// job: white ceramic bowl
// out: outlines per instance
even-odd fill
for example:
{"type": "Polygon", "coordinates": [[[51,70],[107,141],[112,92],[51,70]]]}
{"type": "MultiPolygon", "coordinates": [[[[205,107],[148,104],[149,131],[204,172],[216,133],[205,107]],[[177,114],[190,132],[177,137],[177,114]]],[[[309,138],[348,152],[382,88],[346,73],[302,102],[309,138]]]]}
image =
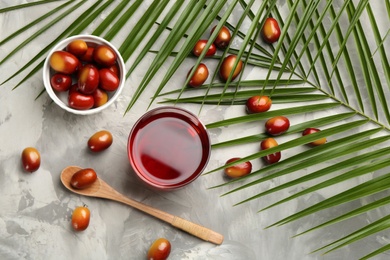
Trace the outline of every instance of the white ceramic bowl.
{"type": "Polygon", "coordinates": [[[100,112],[108,107],[115,102],[121,93],[124,87],[125,81],[125,75],[126,75],[124,62],[119,52],[116,47],[106,40],[100,37],[95,36],[91,35],[76,35],[65,39],[60,42],[52,48],[47,57],[44,63],[43,70],[43,81],[47,92],[53,101],[59,106],[65,110],[74,114],[83,115],[88,115],[100,112]],[[104,44],[109,46],[116,52],[117,56],[117,64],[119,69],[120,75],[119,79],[120,79],[119,87],[116,91],[108,92],[108,101],[103,105],[99,107],[93,108],[86,110],[79,110],[72,108],[68,105],[68,92],[58,92],[53,90],[50,83],[50,78],[54,73],[50,66],[49,60],[51,56],[55,51],[60,50],[64,50],[69,43],[77,39],[83,39],[86,43],[95,44],[104,44]]]}

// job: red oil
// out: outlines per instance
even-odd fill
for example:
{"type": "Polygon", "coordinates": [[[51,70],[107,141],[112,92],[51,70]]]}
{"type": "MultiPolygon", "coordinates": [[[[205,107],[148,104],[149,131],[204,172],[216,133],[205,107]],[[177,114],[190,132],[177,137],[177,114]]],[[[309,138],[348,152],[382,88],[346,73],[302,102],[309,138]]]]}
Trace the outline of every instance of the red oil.
{"type": "Polygon", "coordinates": [[[174,108],[164,108],[152,111],[137,122],[130,136],[128,149],[130,160],[135,171],[138,172],[141,178],[148,183],[160,188],[174,188],[182,186],[196,178],[203,170],[208,161],[210,150],[210,144],[208,135],[206,129],[192,114],[188,114],[185,110],[174,108]]]}

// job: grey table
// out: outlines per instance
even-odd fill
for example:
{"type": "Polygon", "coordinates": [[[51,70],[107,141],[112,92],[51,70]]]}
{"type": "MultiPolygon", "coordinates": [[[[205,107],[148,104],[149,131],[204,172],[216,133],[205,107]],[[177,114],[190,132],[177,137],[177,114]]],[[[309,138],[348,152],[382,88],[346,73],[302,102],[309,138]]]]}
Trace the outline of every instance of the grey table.
{"type": "MultiPolygon", "coordinates": [[[[165,237],[173,243],[170,259],[250,259],[273,260],[292,259],[296,260],[315,259],[354,259],[361,255],[361,251],[378,245],[378,238],[374,237],[367,242],[344,248],[325,256],[308,253],[318,247],[318,242],[334,239],[354,228],[353,226],[341,229],[337,226],[324,232],[320,231],[295,238],[291,238],[310,218],[287,225],[263,230],[267,225],[301,208],[309,201],[316,201],[327,196],[326,192],[316,193],[262,213],[256,212],[274,198],[270,197],[233,207],[233,204],[249,196],[255,190],[219,197],[231,187],[216,189],[207,188],[226,181],[221,171],[202,176],[185,188],[170,192],[157,192],[145,186],[136,178],[127,158],[127,138],[132,125],[146,110],[154,89],[148,89],[129,113],[123,115],[131,96],[142,78],[142,73],[133,73],[126,83],[125,89],[116,103],[102,113],[90,116],[77,116],[64,111],[54,104],[46,93],[34,100],[43,88],[41,71],[16,89],[11,89],[23,76],[17,77],[0,88],[0,259],[144,259],[149,246],[157,237],[165,237]],[[219,246],[200,240],[125,205],[105,200],[85,197],[70,193],[62,185],[59,178],[61,170],[69,165],[77,165],[83,167],[93,167],[106,182],[125,195],[144,203],[205,226],[223,234],[226,240],[219,246]],[[86,144],[89,137],[97,131],[103,129],[110,130],[114,137],[114,143],[107,151],[97,154],[89,152],[86,144]],[[21,151],[28,146],[36,147],[41,153],[43,163],[37,172],[29,174],[22,170],[20,159],[21,151]],[[89,228],[83,232],[73,232],[70,223],[72,211],[76,206],[87,204],[91,211],[91,220],[89,228]]],[[[14,57],[0,66],[2,80],[22,66],[48,43],[48,39],[63,30],[60,23],[16,53],[14,57]]],[[[1,38],[43,14],[57,4],[52,4],[0,14],[0,26],[1,38]]],[[[205,106],[199,115],[204,124],[246,113],[243,108],[221,106],[205,106]]],[[[213,150],[207,170],[215,169],[232,156],[244,156],[257,150],[254,146],[213,150]]],[[[232,138],[239,133],[243,135],[256,133],[256,125],[252,124],[244,129],[235,126],[210,130],[210,135],[213,142],[232,138]]],[[[185,62],[171,81],[168,90],[178,88],[191,65],[185,62]]],[[[23,40],[18,37],[0,47],[0,59],[23,40]]],[[[0,7],[26,2],[0,0],[0,7]]],[[[198,112],[199,106],[184,103],[181,107],[198,112]]],[[[244,76],[248,79],[256,75],[256,71],[248,70],[244,76]]],[[[118,35],[111,43],[117,44],[126,36],[118,35]]],[[[367,218],[356,219],[356,225],[366,223],[367,218]]],[[[146,69],[151,56],[138,69],[146,69]]],[[[41,27],[38,23],[27,35],[41,27]]],[[[274,182],[268,182],[263,188],[271,187],[274,182]]],[[[66,18],[71,20],[77,17],[76,13],[66,18]]],[[[150,108],[162,106],[155,102],[150,108]]],[[[130,26],[137,21],[133,19],[128,22],[130,26]]],[[[388,259],[388,254],[376,259],[388,259]]],[[[93,25],[84,32],[91,33],[93,25]]],[[[146,2],[140,8],[146,10],[146,2]]],[[[314,214],[311,218],[321,217],[314,214]]]]}

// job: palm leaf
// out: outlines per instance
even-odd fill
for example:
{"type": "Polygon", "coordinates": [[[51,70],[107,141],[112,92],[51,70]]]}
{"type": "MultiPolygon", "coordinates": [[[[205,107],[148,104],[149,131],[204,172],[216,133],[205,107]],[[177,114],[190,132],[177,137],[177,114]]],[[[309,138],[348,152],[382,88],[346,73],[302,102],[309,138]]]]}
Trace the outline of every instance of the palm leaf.
{"type": "MultiPolygon", "coordinates": [[[[243,14],[240,18],[235,27],[230,27],[230,25],[227,21],[229,14],[227,11],[223,17],[218,17],[219,23],[215,27],[214,31],[210,37],[206,46],[205,47],[205,51],[207,46],[208,48],[214,40],[217,35],[217,32],[221,29],[223,25],[227,26],[229,28],[233,28],[232,38],[233,38],[237,35],[241,35],[244,40],[246,34],[240,34],[239,30],[245,18],[245,14],[247,14],[250,10],[250,8],[255,1],[251,1],[245,8],[243,14]]],[[[214,55],[215,57],[219,57],[219,61],[211,79],[211,83],[209,85],[205,95],[204,94],[205,98],[213,86],[219,70],[220,70],[223,60],[229,52],[233,53],[239,57],[239,50],[234,50],[231,52],[230,46],[231,48],[231,41],[228,45],[221,56],[214,55]]],[[[184,92],[186,84],[188,84],[188,79],[192,76],[193,72],[191,72],[180,93],[177,99],[179,99],[182,93],[184,92]]],[[[231,75],[229,75],[228,80],[224,85],[224,90],[225,90],[231,81],[231,75]]],[[[194,67],[201,61],[201,58],[204,58],[204,52],[198,59],[194,67]]],[[[237,3],[237,1],[229,5],[232,9],[237,3]]],[[[236,67],[239,59],[238,57],[236,64],[235,62],[234,66],[233,72],[236,67]]],[[[205,102],[205,100],[202,101],[202,107],[205,102]]],[[[248,59],[246,59],[246,64],[248,63],[248,59]]],[[[220,95],[222,96],[225,91],[220,95]]],[[[248,55],[245,56],[248,58],[248,55]]]]}
{"type": "Polygon", "coordinates": [[[72,1],[68,1],[61,5],[48,12],[42,16],[33,21],[25,26],[16,31],[1,41],[0,40],[0,45],[4,44],[5,43],[24,32],[25,31],[36,24],[38,24],[42,21],[59,11],[71,3],[72,3],[72,1]]]}
{"type": "Polygon", "coordinates": [[[163,20],[160,25],[154,33],[153,35],[144,47],[141,52],[137,57],[128,71],[126,77],[129,77],[130,75],[137,66],[145,56],[150,49],[163,32],[165,28],[169,23],[178,11],[184,2],[184,0],[179,0],[181,1],[175,1],[174,5],[169,11],[163,20]]]}
{"type": "MultiPolygon", "coordinates": [[[[364,112],[364,105],[362,96],[357,81],[355,72],[352,63],[348,48],[343,49],[343,56],[348,73],[349,77],[348,79],[350,80],[354,89],[353,93],[356,97],[358,101],[360,110],[364,112]]],[[[337,40],[338,40],[338,45],[342,43],[344,37],[342,33],[341,27],[338,21],[343,13],[343,12],[340,11],[337,15],[333,6],[331,6],[330,11],[330,15],[334,21],[331,27],[335,27],[337,40]]],[[[335,64],[335,59],[332,54],[331,64],[335,64]]],[[[333,34],[329,33],[328,33],[325,39],[329,39],[329,37],[333,34]]],[[[334,71],[336,74],[340,74],[340,71],[338,69],[334,71]]],[[[329,44],[328,40],[323,41],[328,43],[329,44]]],[[[344,84],[339,85],[344,87],[344,84]]],[[[327,52],[331,54],[331,51],[327,52]]],[[[343,6],[343,11],[344,9],[344,4],[343,6]]]]}
{"type": "MultiPolygon", "coordinates": [[[[289,129],[289,133],[294,133],[299,131],[308,127],[317,127],[317,128],[352,117],[356,114],[352,112],[348,113],[338,114],[325,117],[318,119],[309,120],[296,126],[289,129]]],[[[264,133],[260,134],[254,135],[235,139],[227,141],[223,141],[218,143],[212,144],[214,148],[230,146],[237,144],[237,145],[241,144],[245,144],[251,142],[259,142],[269,136],[264,133]]]]}
{"type": "MultiPolygon", "coordinates": [[[[115,35],[119,34],[118,33],[123,27],[126,23],[132,16],[136,11],[142,3],[142,1],[139,1],[139,0],[135,2],[130,6],[129,6],[115,23],[113,27],[111,27],[109,31],[104,35],[104,38],[109,41],[113,39],[115,35]]],[[[102,24],[105,23],[103,20],[102,24]]]]}
{"type": "Polygon", "coordinates": [[[46,4],[50,2],[56,1],[58,0],[42,0],[40,1],[32,2],[18,5],[12,6],[6,8],[2,8],[0,9],[0,13],[8,12],[12,11],[29,7],[36,6],[43,4],[46,4]]]}
{"type": "MultiPolygon", "coordinates": [[[[299,20],[298,22],[296,31],[293,38],[292,38],[287,51],[284,55],[285,56],[285,60],[282,65],[277,77],[277,79],[280,79],[282,75],[284,70],[287,66],[293,54],[294,52],[295,54],[296,47],[301,40],[306,41],[304,34],[303,34],[307,25],[307,24],[312,18],[313,14],[320,2],[321,1],[310,1],[310,4],[303,10],[305,10],[302,16],[302,19],[297,19],[299,20]]],[[[300,61],[299,55],[296,61],[297,63],[298,65],[300,61]]],[[[297,16],[295,12],[293,12],[293,17],[296,18],[297,16]]],[[[292,8],[294,8],[299,5],[295,4],[294,3],[292,8]]],[[[278,49],[278,46],[277,46],[275,51],[279,50],[278,49]]],[[[267,78],[269,77],[270,73],[270,71],[267,76],[267,78]]],[[[307,50],[307,45],[305,49],[305,47],[302,48],[307,50]]],[[[283,43],[284,42],[280,41],[279,44],[283,43]]],[[[293,67],[293,71],[294,71],[296,67],[293,67]]],[[[310,52],[308,52],[309,54],[310,56],[310,52]]]]}
{"type": "Polygon", "coordinates": [[[160,3],[157,1],[153,2],[150,6],[145,12],[138,22],[134,27],[122,44],[119,49],[119,52],[121,52],[123,60],[127,61],[133,53],[143,39],[154,23],[161,13],[165,8],[169,1],[165,0],[160,3]]]}
{"type": "Polygon", "coordinates": [[[382,63],[383,70],[385,74],[385,78],[387,82],[388,86],[390,86],[390,67],[389,63],[385,49],[383,45],[383,41],[378,28],[372,9],[370,4],[367,5],[367,10],[371,25],[372,25],[373,33],[375,38],[376,44],[377,44],[380,56],[380,59],[382,63]]]}
{"type": "Polygon", "coordinates": [[[369,211],[380,207],[385,206],[390,203],[390,196],[386,197],[368,204],[360,207],[347,213],[335,218],[309,229],[302,232],[294,236],[299,236],[315,230],[321,228],[334,224],[353,217],[360,215],[369,211]]]}
{"type": "Polygon", "coordinates": [[[361,260],[366,260],[378,255],[389,250],[390,250],[390,245],[386,245],[382,247],[361,258],[361,260]]]}
{"type": "MultiPolygon", "coordinates": [[[[242,80],[240,83],[240,87],[243,88],[255,87],[264,85],[265,81],[260,79],[261,80],[242,80]]],[[[312,92],[316,90],[312,88],[303,88],[295,87],[293,88],[277,89],[278,93],[285,91],[288,93],[294,92],[292,93],[312,92]]],[[[183,90],[186,91],[197,91],[200,89],[208,89],[212,86],[214,88],[218,88],[225,87],[225,83],[212,83],[214,84],[209,83],[211,84],[207,84],[197,87],[199,88],[187,88],[183,90]]],[[[286,80],[280,79],[282,80],[278,80],[278,85],[283,86],[296,85],[306,83],[302,80],[286,80]]],[[[182,91],[182,89],[178,90],[175,90],[163,93],[162,93],[158,96],[162,97],[161,96],[173,94],[178,93],[182,91]]],[[[272,86],[275,84],[275,80],[267,80],[268,86],[272,86]]],[[[230,82],[229,86],[237,88],[238,84],[238,82],[230,82]]],[[[176,98],[179,102],[182,98],[176,98]]],[[[253,90],[258,92],[258,90],[253,90]]]]}
{"type": "Polygon", "coordinates": [[[276,110],[269,111],[259,114],[251,114],[244,116],[223,120],[217,122],[211,123],[205,126],[210,129],[234,124],[238,124],[242,123],[263,120],[276,116],[281,115],[289,115],[300,114],[320,110],[328,109],[340,106],[339,104],[326,102],[326,103],[296,107],[292,108],[287,108],[276,110]]]}
{"type": "MultiPolygon", "coordinates": [[[[5,84],[7,82],[18,75],[23,72],[33,64],[41,57],[45,54],[60,40],[68,35],[69,35],[70,31],[74,30],[74,28],[80,24],[81,24],[82,20],[92,12],[99,4],[99,2],[97,2],[89,8],[78,18],[66,29],[55,39],[48,45],[44,48],[37,54],[28,62],[12,75],[0,84],[1,85],[5,84]]],[[[14,88],[18,87],[18,86],[24,82],[30,77],[36,73],[42,66],[44,61],[42,60],[40,64],[30,71],[30,73],[19,82],[14,88]]],[[[80,2],[79,4],[74,6],[74,8],[75,8],[82,4],[84,2],[80,2]]]]}
{"type": "MultiPolygon", "coordinates": [[[[386,216],[382,218],[356,231],[344,237],[314,251],[312,252],[316,252],[324,249],[329,248],[325,253],[328,253],[337,249],[343,246],[349,245],[350,244],[356,241],[379,232],[383,230],[388,229],[390,226],[390,219],[389,221],[390,216],[386,216]]],[[[383,248],[387,248],[386,246],[383,248]]]]}
{"type": "MultiPolygon", "coordinates": [[[[98,26],[95,29],[95,30],[90,34],[99,36],[100,35],[105,31],[110,24],[112,24],[115,19],[125,7],[129,2],[129,0],[123,0],[125,1],[121,1],[121,3],[116,6],[114,10],[112,10],[110,14],[106,17],[102,23],[98,26]]],[[[110,40],[111,40],[116,33],[115,32],[115,28],[119,27],[116,25],[114,25],[105,36],[105,39],[110,40]]],[[[123,24],[120,25],[123,26],[123,24]]]]}
{"type": "Polygon", "coordinates": [[[63,19],[68,15],[68,13],[73,11],[86,2],[84,1],[83,1],[79,3],[81,4],[76,5],[68,10],[65,11],[54,19],[41,28],[36,32],[25,40],[11,51],[11,52],[0,61],[0,65],[4,63],[6,61],[13,55],[20,50],[30,42],[43,33],[55,24],[62,20],[63,19]]]}
{"type": "MultiPolygon", "coordinates": [[[[221,9],[224,5],[224,1],[211,1],[211,2],[204,10],[204,11],[195,24],[193,28],[186,39],[182,47],[171,64],[166,73],[160,84],[157,88],[157,90],[152,98],[151,102],[153,102],[166,84],[180,65],[185,59],[188,55],[192,48],[201,36],[213,21],[216,14],[218,14],[221,9]]],[[[211,44],[210,40],[206,45],[204,50],[199,57],[197,62],[194,64],[193,68],[190,72],[185,83],[186,86],[193,75],[202,58],[204,57],[208,48],[211,44]]],[[[216,28],[214,32],[210,37],[212,39],[216,37],[217,33],[222,25],[223,20],[216,28]]],[[[233,1],[229,6],[232,10],[234,7],[236,2],[233,1]]]]}
{"type": "MultiPolygon", "coordinates": [[[[288,149],[301,145],[307,144],[321,138],[325,137],[330,134],[334,134],[350,130],[363,124],[367,121],[365,120],[360,120],[331,128],[314,134],[303,136],[289,141],[279,145],[250,155],[242,158],[234,162],[225,165],[208,172],[207,174],[219,170],[221,170],[227,167],[250,160],[257,159],[270,154],[288,149]]],[[[299,129],[302,131],[305,129],[299,129]]]]}
{"type": "Polygon", "coordinates": [[[204,5],[205,1],[197,2],[194,1],[189,4],[186,7],[180,15],[176,23],[176,25],[172,30],[161,47],[158,53],[147,71],[144,77],[133,96],[125,112],[129,111],[141,94],[146,88],[148,84],[166,60],[171,52],[181,39],[181,38],[186,31],[190,25],[190,21],[196,17],[204,5]]]}
{"type": "MultiPolygon", "coordinates": [[[[292,221],[303,217],[318,211],[350,201],[372,194],[388,189],[390,175],[386,174],[366,182],[350,189],[338,194],[335,196],[318,203],[290,216],[278,221],[271,225],[272,226],[285,224],[292,221]]],[[[386,160],[381,161],[376,167],[380,167],[382,164],[386,164],[388,160],[388,157],[386,162],[386,160]]]]}

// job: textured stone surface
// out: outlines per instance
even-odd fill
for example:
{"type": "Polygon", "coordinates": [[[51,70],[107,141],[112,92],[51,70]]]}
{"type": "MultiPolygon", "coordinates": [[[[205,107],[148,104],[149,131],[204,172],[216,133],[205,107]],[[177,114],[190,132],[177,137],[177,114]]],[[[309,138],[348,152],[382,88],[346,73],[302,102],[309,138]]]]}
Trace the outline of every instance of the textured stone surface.
{"type": "MultiPolygon", "coordinates": [[[[260,189],[265,190],[278,184],[281,180],[274,180],[244,191],[223,197],[219,196],[232,188],[207,189],[211,186],[225,182],[221,171],[200,177],[188,187],[172,192],[157,192],[143,185],[135,176],[128,161],[126,149],[129,131],[136,120],[148,109],[149,99],[167,67],[161,70],[129,114],[123,115],[131,96],[142,79],[143,73],[152,60],[154,55],[150,54],[128,80],[122,96],[109,108],[103,112],[92,116],[79,116],[63,111],[51,101],[46,93],[34,100],[43,88],[41,71],[16,89],[12,89],[24,75],[19,76],[0,87],[0,259],[144,259],[149,245],[159,237],[165,237],[172,242],[171,259],[247,259],[276,260],[291,259],[295,260],[318,259],[355,259],[362,254],[359,250],[371,251],[370,241],[377,244],[375,238],[351,247],[347,247],[326,256],[309,253],[327,242],[332,241],[353,230],[354,226],[336,226],[295,238],[290,238],[295,234],[310,227],[310,223],[318,223],[326,216],[332,216],[332,210],[320,215],[316,214],[291,224],[264,230],[266,226],[328,195],[316,193],[264,212],[256,212],[282,196],[286,196],[299,189],[284,192],[234,207],[232,205],[254,194],[260,189]],[[225,235],[225,242],[219,246],[204,242],[151,217],[119,203],[72,194],[63,187],[59,178],[61,170],[68,165],[94,168],[100,177],[120,192],[136,200],[205,226],[225,235]],[[107,129],[113,134],[114,143],[108,150],[98,154],[93,154],[87,150],[87,140],[95,131],[107,129]],[[70,222],[72,210],[85,203],[91,209],[91,220],[89,228],[85,232],[76,233],[71,228],[70,222]],[[21,151],[29,145],[40,150],[42,162],[39,170],[31,174],[23,172],[20,159],[21,151]]],[[[66,27],[61,22],[30,43],[0,67],[2,81],[27,62],[66,27]]],[[[0,14],[0,30],[2,39],[28,22],[51,10],[54,4],[0,14]]],[[[232,156],[243,156],[256,151],[259,146],[255,145],[213,150],[207,169],[211,170],[225,163],[232,156]]],[[[205,124],[246,113],[241,107],[205,106],[198,115],[205,124]]],[[[235,136],[243,136],[258,133],[258,124],[248,124],[245,128],[238,126],[209,130],[213,142],[227,140],[235,136]]],[[[0,48],[0,59],[46,22],[42,22],[0,48]]],[[[184,81],[183,77],[192,66],[189,60],[182,65],[165,90],[177,89],[184,81]]],[[[26,2],[1,0],[1,7],[26,2]]],[[[179,105],[197,113],[199,105],[179,105]]],[[[126,35],[118,35],[112,42],[117,46],[126,35]]],[[[356,218],[356,226],[367,223],[365,217],[356,218]]],[[[255,71],[247,70],[245,76],[249,78],[259,74],[255,71]]],[[[137,15],[127,23],[129,28],[136,23],[137,15]]],[[[68,21],[75,20],[79,12],[64,19],[68,21]]],[[[84,33],[90,33],[96,24],[92,24],[84,33]]],[[[284,156],[288,157],[294,151],[286,151],[284,156]]],[[[292,118],[292,124],[302,119],[292,118]]],[[[155,102],[150,108],[161,106],[155,102]]],[[[254,167],[259,167],[260,162],[254,162],[254,167]]],[[[144,4],[140,8],[145,10],[148,5],[144,4]]],[[[133,56],[126,65],[133,61],[133,56]]]]}

